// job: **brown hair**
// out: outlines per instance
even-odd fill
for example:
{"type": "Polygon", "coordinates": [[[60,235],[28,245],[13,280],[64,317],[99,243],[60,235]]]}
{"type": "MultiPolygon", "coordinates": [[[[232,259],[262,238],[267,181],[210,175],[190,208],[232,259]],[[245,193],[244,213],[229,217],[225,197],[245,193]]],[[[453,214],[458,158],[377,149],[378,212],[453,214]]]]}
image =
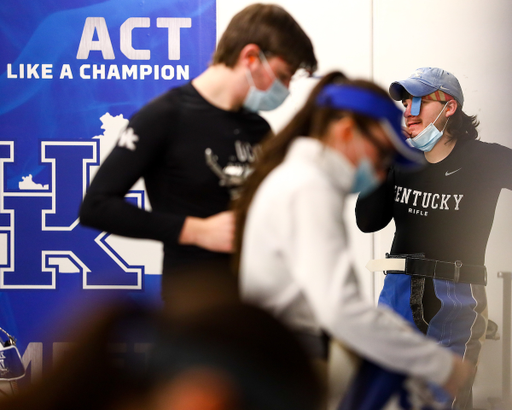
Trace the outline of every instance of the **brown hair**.
{"type": "Polygon", "coordinates": [[[244,228],[249,207],[259,186],[268,174],[282,162],[292,142],[298,137],[307,136],[318,139],[322,138],[333,121],[349,114],[353,119],[356,125],[364,134],[368,132],[370,126],[378,123],[375,119],[352,112],[342,111],[336,109],[317,106],[316,101],[318,94],[326,85],[336,83],[349,84],[361,88],[370,90],[389,99],[387,92],[372,82],[364,80],[349,80],[343,73],[336,71],[325,75],[313,89],[305,104],[296,114],[287,126],[275,136],[269,135],[262,143],[262,151],[256,162],[254,171],[247,180],[240,196],[233,204],[236,218],[235,247],[232,268],[235,274],[238,274],[244,228]]]}
{"type": "Polygon", "coordinates": [[[317,67],[317,62],[310,39],[289,13],[280,6],[269,4],[254,4],[245,8],[234,16],[222,36],[213,57],[213,64],[222,63],[229,67],[235,67],[240,53],[247,44],[257,44],[264,53],[279,56],[292,66],[293,71],[303,68],[313,73],[317,67]]]}
{"type": "Polygon", "coordinates": [[[450,118],[446,127],[446,131],[450,136],[450,140],[474,140],[478,139],[478,132],[477,128],[480,123],[477,119],[477,115],[471,116],[465,114],[462,110],[461,106],[458,103],[456,111],[450,118]]]}

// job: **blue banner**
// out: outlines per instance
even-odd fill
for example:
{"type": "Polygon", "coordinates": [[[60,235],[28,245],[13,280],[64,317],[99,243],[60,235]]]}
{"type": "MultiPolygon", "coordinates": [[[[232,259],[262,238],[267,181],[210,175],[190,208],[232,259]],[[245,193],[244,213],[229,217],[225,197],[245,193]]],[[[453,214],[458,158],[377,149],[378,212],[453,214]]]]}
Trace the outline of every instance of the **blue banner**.
{"type": "MultiPolygon", "coordinates": [[[[84,0],[28,1],[11,4],[0,11],[0,39],[2,46],[0,63],[0,326],[16,337],[23,362],[32,377],[42,374],[65,343],[63,329],[70,323],[77,325],[80,315],[105,301],[122,298],[159,301],[160,277],[144,263],[135,263],[126,256],[132,253],[127,242],[81,226],[78,219],[78,211],[82,198],[102,159],[108,154],[131,115],[147,102],[168,89],[188,82],[206,69],[216,46],[216,0],[84,0]]],[[[148,207],[143,185],[135,187],[127,197],[142,207],[148,207]]]]}

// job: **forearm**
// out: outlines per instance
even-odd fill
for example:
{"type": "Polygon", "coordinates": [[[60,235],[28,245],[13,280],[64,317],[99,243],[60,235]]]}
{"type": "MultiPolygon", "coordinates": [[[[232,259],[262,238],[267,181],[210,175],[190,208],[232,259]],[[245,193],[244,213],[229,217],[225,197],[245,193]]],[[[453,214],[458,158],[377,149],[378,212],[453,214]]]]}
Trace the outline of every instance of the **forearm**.
{"type": "Polygon", "coordinates": [[[394,317],[387,312],[375,307],[369,303],[344,306],[343,311],[337,318],[326,319],[325,325],[330,327],[335,337],[360,355],[390,370],[411,376],[414,376],[441,386],[446,384],[453,370],[452,353],[408,326],[406,322],[398,317],[394,317]]]}
{"type": "Polygon", "coordinates": [[[128,202],[123,198],[115,196],[109,196],[91,193],[86,195],[80,209],[80,224],[118,235],[136,238],[141,238],[158,240],[164,242],[172,241],[177,242],[186,216],[175,215],[158,212],[149,212],[139,208],[128,202]]]}

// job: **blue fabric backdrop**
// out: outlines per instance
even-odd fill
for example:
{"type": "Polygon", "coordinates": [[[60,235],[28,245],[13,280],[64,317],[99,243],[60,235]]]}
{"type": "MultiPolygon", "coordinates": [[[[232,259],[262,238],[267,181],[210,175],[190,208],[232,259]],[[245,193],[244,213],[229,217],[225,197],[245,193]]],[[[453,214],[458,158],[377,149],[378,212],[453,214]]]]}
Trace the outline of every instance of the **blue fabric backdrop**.
{"type": "MultiPolygon", "coordinates": [[[[76,0],[30,1],[11,3],[0,10],[0,91],[0,326],[17,337],[19,349],[31,373],[44,372],[50,366],[54,350],[65,338],[67,324],[80,324],[80,317],[109,299],[122,298],[159,302],[160,275],[145,275],[145,266],[130,266],[108,242],[108,236],[81,226],[77,219],[79,205],[91,177],[91,168],[99,165],[102,152],[101,138],[113,133],[112,126],[124,124],[131,115],[148,101],[172,87],[184,84],[202,72],[210,61],[216,42],[216,0],[76,0]],[[136,23],[128,40],[124,39],[124,51],[121,46],[121,26],[129,25],[133,18],[144,18],[144,24],[136,23]],[[132,59],[136,51],[151,55],[149,59],[132,59]],[[81,43],[88,51],[86,58],[78,53],[81,43]],[[181,28],[168,28],[169,22],[178,24],[181,28]],[[159,24],[158,18],[173,19],[159,24]],[[126,45],[131,46],[132,54],[126,51],[126,45]]],[[[133,199],[144,207],[144,196],[139,192],[133,192],[133,199]]]]}

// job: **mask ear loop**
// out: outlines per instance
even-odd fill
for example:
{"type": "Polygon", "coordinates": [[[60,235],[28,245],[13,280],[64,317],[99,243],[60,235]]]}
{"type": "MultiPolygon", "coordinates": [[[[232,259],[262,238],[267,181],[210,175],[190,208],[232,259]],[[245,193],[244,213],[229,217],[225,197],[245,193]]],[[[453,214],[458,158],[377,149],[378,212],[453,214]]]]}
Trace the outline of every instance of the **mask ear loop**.
{"type": "MultiPolygon", "coordinates": [[[[260,55],[260,60],[264,66],[266,71],[271,77],[275,81],[276,77],[271,68],[263,52],[261,51],[260,50],[259,57],[260,55]]],[[[254,81],[251,73],[249,68],[247,68],[246,73],[246,75],[248,82],[251,87],[255,87],[254,81]]],[[[250,59],[251,63],[256,57],[252,56],[251,55],[250,59]]]]}
{"type": "MultiPolygon", "coordinates": [[[[446,102],[442,110],[433,122],[432,124],[435,126],[435,124],[447,106],[447,104],[446,102]]],[[[443,133],[446,128],[447,124],[450,118],[448,118],[442,130],[441,129],[441,133],[442,131],[443,133]]]]}
{"type": "MultiPolygon", "coordinates": [[[[251,72],[249,67],[247,67],[246,72],[245,72],[247,80],[249,84],[249,86],[254,87],[255,87],[251,72]]],[[[257,57],[253,55],[252,55],[248,57],[250,63],[254,62],[254,61],[257,57]]]]}
{"type": "Polygon", "coordinates": [[[263,51],[260,51],[260,62],[261,60],[267,72],[272,78],[274,81],[276,78],[276,77],[272,69],[269,64],[267,59],[263,51]]]}
{"type": "Polygon", "coordinates": [[[250,87],[255,87],[254,82],[252,76],[251,72],[250,74],[250,70],[247,66],[246,75],[246,77],[250,87]]]}

